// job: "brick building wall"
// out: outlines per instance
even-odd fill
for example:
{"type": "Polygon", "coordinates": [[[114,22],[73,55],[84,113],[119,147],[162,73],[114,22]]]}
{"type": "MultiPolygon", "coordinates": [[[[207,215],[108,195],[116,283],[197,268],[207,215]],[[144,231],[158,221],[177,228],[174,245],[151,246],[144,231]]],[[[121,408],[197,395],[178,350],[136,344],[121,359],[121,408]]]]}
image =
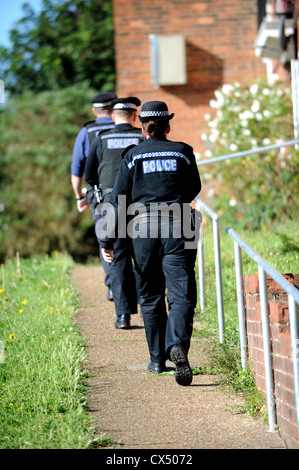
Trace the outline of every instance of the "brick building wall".
{"type": "MultiPolygon", "coordinates": [[[[292,356],[288,305],[288,296],[273,279],[267,276],[268,305],[272,363],[273,371],[274,393],[276,405],[277,422],[280,434],[289,448],[298,448],[299,444],[299,438],[297,428],[296,409],[294,389],[294,381],[292,356]]],[[[244,277],[244,286],[247,336],[249,361],[254,373],[257,387],[264,392],[266,398],[266,382],[265,377],[264,354],[262,331],[258,275],[249,275],[244,277]]],[[[299,287],[299,275],[287,274],[283,276],[293,285],[299,287]]]]}
{"type": "Polygon", "coordinates": [[[117,84],[118,96],[138,96],[142,102],[157,99],[166,101],[171,112],[176,113],[172,123],[171,140],[183,140],[193,146],[195,152],[204,150],[201,135],[205,127],[204,114],[212,111],[208,103],[214,96],[214,91],[223,84],[235,81],[243,83],[248,79],[266,75],[266,69],[260,58],[255,57],[254,44],[258,29],[257,1],[239,0],[163,0],[144,0],[140,2],[121,0],[113,0],[114,14],[117,84]],[[182,34],[185,38],[186,53],[187,84],[176,86],[165,86],[155,89],[151,77],[149,34],[162,35],[182,34]]]}

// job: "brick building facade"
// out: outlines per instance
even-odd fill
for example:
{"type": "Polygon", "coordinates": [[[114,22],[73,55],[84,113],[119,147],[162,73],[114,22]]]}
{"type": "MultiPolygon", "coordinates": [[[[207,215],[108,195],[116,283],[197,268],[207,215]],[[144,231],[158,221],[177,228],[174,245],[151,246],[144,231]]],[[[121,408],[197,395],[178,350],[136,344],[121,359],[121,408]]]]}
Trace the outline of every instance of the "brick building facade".
{"type": "MultiPolygon", "coordinates": [[[[258,29],[258,2],[243,0],[163,0],[144,0],[140,2],[120,0],[113,0],[114,14],[117,87],[118,96],[138,96],[142,102],[155,99],[166,101],[171,112],[176,113],[172,123],[172,131],[170,136],[171,140],[183,140],[193,146],[196,153],[203,150],[201,136],[205,126],[204,114],[211,111],[209,103],[214,96],[214,91],[223,84],[235,81],[243,83],[248,79],[266,75],[266,68],[261,59],[255,56],[254,43],[258,29]],[[150,42],[149,37],[151,35],[183,35],[185,40],[186,68],[187,84],[155,87],[152,79],[150,42]]],[[[173,50],[174,59],[177,53],[173,50]]]]}

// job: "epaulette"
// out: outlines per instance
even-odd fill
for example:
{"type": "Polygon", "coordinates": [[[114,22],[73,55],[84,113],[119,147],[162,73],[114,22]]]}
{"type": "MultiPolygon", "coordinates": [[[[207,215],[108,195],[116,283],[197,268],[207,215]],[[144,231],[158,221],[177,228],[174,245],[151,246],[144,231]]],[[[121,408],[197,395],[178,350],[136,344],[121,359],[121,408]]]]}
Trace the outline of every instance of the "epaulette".
{"type": "Polygon", "coordinates": [[[92,121],[88,121],[84,123],[83,127],[87,126],[89,124],[96,122],[95,120],[90,120],[92,121]]]}
{"type": "Polygon", "coordinates": [[[137,145],[133,144],[125,148],[121,154],[121,158],[123,159],[128,151],[136,146],[137,145]]]}

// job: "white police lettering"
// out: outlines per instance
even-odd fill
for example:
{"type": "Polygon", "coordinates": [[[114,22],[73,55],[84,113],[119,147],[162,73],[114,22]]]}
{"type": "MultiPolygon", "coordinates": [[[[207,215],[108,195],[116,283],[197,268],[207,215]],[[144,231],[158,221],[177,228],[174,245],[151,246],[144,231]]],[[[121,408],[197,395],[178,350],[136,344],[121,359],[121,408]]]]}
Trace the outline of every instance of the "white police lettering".
{"type": "Polygon", "coordinates": [[[174,159],[159,159],[155,160],[148,160],[143,162],[143,170],[144,174],[158,172],[173,172],[177,171],[177,161],[174,159]]]}
{"type": "Polygon", "coordinates": [[[144,160],[149,158],[164,157],[176,157],[185,160],[185,161],[188,165],[191,163],[190,161],[183,153],[174,151],[168,151],[166,152],[153,152],[135,155],[132,161],[127,164],[128,168],[130,169],[135,165],[135,161],[140,159],[144,160]]]}
{"type": "Polygon", "coordinates": [[[118,138],[120,139],[115,138],[113,139],[108,139],[107,144],[108,149],[116,149],[125,148],[131,145],[138,145],[139,143],[139,139],[137,138],[118,138]]]}

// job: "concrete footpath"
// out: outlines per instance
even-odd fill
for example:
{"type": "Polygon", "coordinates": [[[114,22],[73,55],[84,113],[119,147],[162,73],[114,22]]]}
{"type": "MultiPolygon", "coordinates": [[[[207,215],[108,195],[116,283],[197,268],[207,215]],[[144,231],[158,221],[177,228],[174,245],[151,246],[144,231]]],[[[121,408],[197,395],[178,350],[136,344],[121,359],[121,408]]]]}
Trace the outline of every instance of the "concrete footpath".
{"type": "MultiPolygon", "coordinates": [[[[269,433],[267,425],[244,414],[235,414],[232,410],[242,404],[242,397],[227,392],[219,385],[217,376],[201,375],[194,375],[192,385],[184,388],[176,383],[173,375],[153,375],[146,370],[149,358],[143,322],[139,314],[132,316],[131,330],[116,330],[114,326],[115,315],[113,302],[106,300],[107,289],[104,285],[104,270],[100,267],[80,267],[71,271],[71,282],[80,295],[80,305],[76,318],[78,326],[87,342],[88,369],[92,375],[88,382],[88,399],[90,410],[96,422],[96,431],[106,433],[119,449],[286,449],[285,445],[278,433],[269,433]]],[[[200,339],[192,339],[189,361],[192,367],[199,367],[204,360],[200,339]]],[[[166,364],[172,369],[174,365],[170,362],[166,364]]]]}

